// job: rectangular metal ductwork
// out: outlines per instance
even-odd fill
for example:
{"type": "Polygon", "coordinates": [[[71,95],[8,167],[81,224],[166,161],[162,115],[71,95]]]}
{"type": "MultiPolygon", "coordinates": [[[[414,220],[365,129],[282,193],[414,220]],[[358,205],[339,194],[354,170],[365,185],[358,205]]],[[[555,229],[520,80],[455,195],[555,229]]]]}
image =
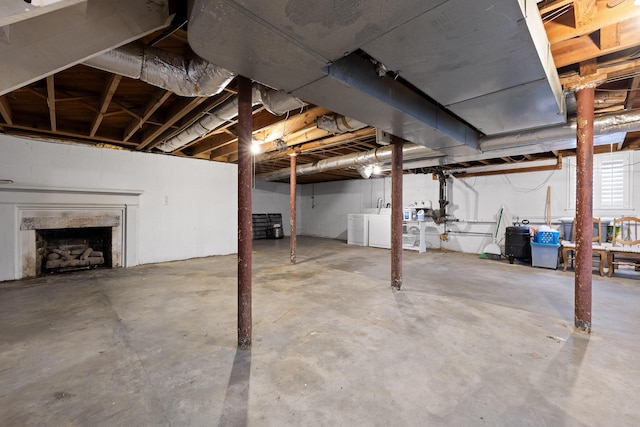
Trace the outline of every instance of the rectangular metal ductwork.
{"type": "Polygon", "coordinates": [[[535,1],[518,0],[484,1],[450,0],[386,34],[364,45],[362,49],[395,71],[412,84],[485,134],[490,135],[561,123],[566,120],[563,94],[546,35],[535,1]]]}
{"type": "Polygon", "coordinates": [[[188,31],[189,41],[195,52],[209,61],[277,89],[285,90],[304,100],[379,128],[403,138],[450,155],[477,152],[478,133],[497,134],[561,123],[566,120],[561,87],[549,51],[548,41],[534,0],[430,0],[387,1],[279,0],[195,0],[188,31]],[[375,73],[374,64],[355,53],[361,50],[393,71],[380,77],[375,73]],[[396,73],[415,88],[387,81],[396,73]]]}

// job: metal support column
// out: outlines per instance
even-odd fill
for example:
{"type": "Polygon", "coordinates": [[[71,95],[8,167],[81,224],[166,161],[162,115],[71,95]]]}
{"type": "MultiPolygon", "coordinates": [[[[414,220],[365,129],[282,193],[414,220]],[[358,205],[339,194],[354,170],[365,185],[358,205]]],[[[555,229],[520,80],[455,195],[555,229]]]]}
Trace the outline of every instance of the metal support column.
{"type": "Polygon", "coordinates": [[[297,158],[295,153],[290,156],[290,170],[291,168],[290,177],[290,260],[291,264],[296,264],[296,160],[297,158]]]}
{"type": "Polygon", "coordinates": [[[576,202],[576,218],[575,222],[576,248],[575,258],[576,262],[575,273],[575,328],[582,331],[591,332],[592,286],[592,246],[593,224],[593,159],[594,151],[593,147],[594,127],[594,87],[581,88],[576,92],[577,102],[577,144],[576,155],[577,159],[576,202]]]}
{"type": "Polygon", "coordinates": [[[395,136],[391,136],[392,150],[392,174],[391,178],[392,184],[392,190],[391,233],[391,286],[397,290],[400,290],[402,286],[402,253],[403,249],[402,245],[403,197],[403,146],[404,140],[395,136]]]}
{"type": "Polygon", "coordinates": [[[238,76],[238,83],[238,215],[238,255],[237,259],[238,275],[238,348],[243,349],[251,348],[252,328],[252,307],[251,303],[252,275],[252,157],[251,149],[252,137],[252,81],[246,77],[238,76]]]}

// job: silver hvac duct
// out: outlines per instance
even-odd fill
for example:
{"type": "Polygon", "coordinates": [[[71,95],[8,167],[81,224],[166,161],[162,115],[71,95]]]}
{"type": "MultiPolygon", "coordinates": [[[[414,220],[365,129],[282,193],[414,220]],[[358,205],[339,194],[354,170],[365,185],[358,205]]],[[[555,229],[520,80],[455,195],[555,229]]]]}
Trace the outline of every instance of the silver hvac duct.
{"type": "MultiPolygon", "coordinates": [[[[205,135],[215,129],[234,119],[238,114],[238,98],[235,94],[227,100],[181,132],[156,147],[162,151],[167,152],[172,152],[205,135]]],[[[282,91],[274,90],[258,84],[254,84],[252,88],[252,105],[263,104],[267,111],[277,116],[281,115],[291,110],[304,107],[305,103],[298,99],[282,91]]]]}
{"type": "Polygon", "coordinates": [[[316,124],[317,128],[331,132],[336,134],[340,134],[357,130],[367,127],[368,125],[364,123],[342,115],[322,115],[316,119],[316,124]]]}
{"type": "MultiPolygon", "coordinates": [[[[521,132],[491,137],[485,137],[480,140],[482,153],[478,155],[478,159],[483,158],[497,157],[500,150],[504,150],[515,147],[542,144],[547,144],[547,149],[551,151],[553,145],[576,139],[576,120],[574,119],[565,124],[547,127],[533,131],[521,132]]],[[[368,164],[390,162],[391,156],[391,147],[387,146],[365,152],[346,155],[323,160],[313,164],[299,165],[296,170],[297,175],[307,175],[354,166],[364,166],[368,164]]],[[[640,108],[626,112],[605,114],[594,118],[594,135],[604,135],[622,132],[640,131],[640,108]]],[[[429,157],[443,157],[443,155],[437,156],[438,152],[415,144],[404,144],[403,155],[406,161],[429,157]]],[[[286,168],[271,172],[257,176],[267,181],[273,181],[286,178],[290,173],[290,169],[286,168]]],[[[404,169],[410,169],[418,167],[417,162],[403,164],[404,169]]],[[[451,163],[455,163],[455,157],[450,157],[451,163]]],[[[467,156],[466,161],[474,160],[467,156]]]]}
{"type": "Polygon", "coordinates": [[[125,46],[111,50],[87,60],[83,64],[101,70],[144,81],[150,84],[167,90],[184,97],[206,97],[215,95],[221,92],[230,82],[235,77],[235,73],[211,63],[199,57],[189,58],[156,48],[143,46],[139,44],[130,44],[125,46]]]}
{"type": "MultiPolygon", "coordinates": [[[[357,153],[321,160],[315,163],[305,164],[297,166],[296,171],[296,175],[309,175],[326,171],[352,167],[360,168],[377,163],[386,163],[391,161],[392,145],[380,147],[365,152],[357,153]]],[[[403,159],[412,159],[419,158],[433,152],[431,149],[415,144],[410,143],[403,146],[403,159]]],[[[289,177],[290,173],[290,167],[261,175],[257,176],[267,181],[273,181],[289,177]]]]}

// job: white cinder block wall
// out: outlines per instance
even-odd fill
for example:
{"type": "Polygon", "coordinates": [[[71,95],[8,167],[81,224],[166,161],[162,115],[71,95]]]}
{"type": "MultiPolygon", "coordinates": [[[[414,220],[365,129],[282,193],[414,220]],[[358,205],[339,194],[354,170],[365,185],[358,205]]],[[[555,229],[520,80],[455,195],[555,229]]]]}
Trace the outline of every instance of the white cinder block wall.
{"type": "MultiPolygon", "coordinates": [[[[486,245],[491,242],[495,227],[496,215],[503,202],[514,220],[529,219],[534,227],[544,224],[547,187],[551,186],[551,213],[554,228],[561,229],[560,218],[573,217],[576,209],[569,203],[569,164],[565,158],[563,170],[507,174],[449,180],[447,192],[450,203],[446,211],[458,221],[442,226],[431,225],[427,228],[428,246],[481,254],[486,245]],[[447,231],[448,241],[440,241],[440,233],[447,231]]],[[[347,240],[347,215],[377,206],[379,197],[385,205],[391,201],[391,178],[378,179],[342,181],[302,185],[299,191],[298,210],[301,220],[298,227],[298,234],[347,240]]],[[[403,201],[405,206],[418,202],[432,203],[434,208],[438,208],[439,184],[430,174],[404,175],[403,201]]],[[[633,166],[640,158],[640,154],[630,153],[631,203],[630,209],[594,210],[594,215],[604,218],[612,218],[624,215],[638,215],[640,211],[640,185],[635,184],[640,170],[633,172],[633,166]]],[[[285,193],[281,199],[283,212],[288,209],[288,198],[285,193]]],[[[264,198],[269,199],[268,194],[260,194],[264,198]]],[[[279,184],[288,188],[288,184],[279,184]]]]}
{"type": "MultiPolygon", "coordinates": [[[[51,143],[0,135],[0,179],[13,180],[13,186],[135,190],[143,190],[139,200],[138,259],[141,264],[237,252],[237,169],[235,165],[207,161],[70,144],[51,143]]],[[[6,234],[17,233],[12,207],[2,202],[0,193],[0,257],[6,260],[14,256],[14,248],[5,247],[5,242],[16,240],[1,238],[6,234]]],[[[7,267],[0,270],[0,280],[12,279],[7,267]]]]}
{"type": "MultiPolygon", "coordinates": [[[[260,180],[255,182],[252,192],[252,212],[257,214],[268,213],[279,213],[282,215],[284,235],[290,236],[290,185],[285,183],[266,182],[260,180]]],[[[304,219],[299,209],[301,194],[300,187],[298,184],[296,194],[297,201],[296,220],[297,234],[301,234],[300,231],[303,225],[304,219]]]]}

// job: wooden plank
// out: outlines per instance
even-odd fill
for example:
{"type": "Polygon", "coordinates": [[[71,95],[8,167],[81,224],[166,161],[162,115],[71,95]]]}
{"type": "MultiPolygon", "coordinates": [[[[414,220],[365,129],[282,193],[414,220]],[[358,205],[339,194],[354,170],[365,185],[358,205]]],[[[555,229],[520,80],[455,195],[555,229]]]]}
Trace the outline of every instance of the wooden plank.
{"type": "Polygon", "coordinates": [[[594,21],[596,13],[596,0],[574,0],[574,16],[576,28],[580,29],[588,26],[594,21]]]}
{"type": "Polygon", "coordinates": [[[96,145],[96,141],[111,144],[118,146],[129,146],[134,147],[139,144],[132,142],[123,142],[119,139],[105,137],[96,135],[90,139],[86,133],[82,133],[67,131],[61,131],[59,128],[55,133],[48,129],[41,129],[28,126],[14,124],[10,125],[2,125],[5,129],[18,131],[11,133],[15,134],[31,136],[37,136],[41,137],[45,135],[49,138],[57,138],[61,140],[69,140],[70,138],[75,141],[85,143],[96,145]]]}
{"type": "Polygon", "coordinates": [[[91,126],[89,136],[94,137],[104,117],[104,115],[108,109],[111,102],[113,96],[123,76],[116,74],[111,74],[107,80],[103,91],[101,97],[99,104],[99,111],[96,115],[91,126]]]}
{"type": "Polygon", "coordinates": [[[629,87],[629,91],[627,93],[627,97],[625,103],[625,109],[632,109],[639,105],[640,105],[638,101],[640,98],[640,76],[635,76],[632,80],[629,87]]]}
{"type": "Polygon", "coordinates": [[[575,22],[569,22],[574,18],[566,14],[560,18],[546,22],[545,27],[548,39],[552,46],[557,43],[569,40],[576,37],[588,35],[597,31],[601,28],[617,24],[626,21],[633,20],[633,18],[640,16],[640,7],[634,5],[634,0],[627,0],[614,7],[607,7],[608,1],[597,1],[596,8],[592,20],[581,26],[576,27],[575,22]]]}
{"type": "Polygon", "coordinates": [[[610,49],[614,48],[620,44],[620,24],[616,22],[616,24],[601,28],[599,33],[600,35],[600,49],[610,49]]]}
{"type": "MultiPolygon", "coordinates": [[[[640,31],[637,31],[637,24],[635,19],[631,19],[620,23],[619,28],[619,35],[620,41],[617,46],[601,49],[597,41],[587,35],[564,41],[552,44],[551,49],[555,65],[558,68],[582,62],[605,55],[640,45],[640,31]]],[[[640,6],[636,8],[640,10],[640,6]]]]}
{"type": "Polygon", "coordinates": [[[3,96],[1,97],[0,98],[0,114],[3,118],[5,122],[6,123],[10,125],[14,124],[13,123],[12,116],[12,110],[8,99],[7,96],[3,96]]]}
{"type": "Polygon", "coordinates": [[[593,58],[595,59],[590,59],[586,61],[581,62],[579,65],[579,72],[582,77],[590,76],[596,74],[597,72],[597,59],[593,58]]]}
{"type": "Polygon", "coordinates": [[[162,89],[158,89],[149,100],[144,108],[143,113],[140,119],[133,119],[125,129],[124,132],[123,141],[128,141],[139,128],[140,130],[145,123],[157,110],[161,106],[162,106],[173,93],[162,89]]]}
{"type": "Polygon", "coordinates": [[[169,129],[174,124],[200,105],[208,99],[205,97],[197,97],[195,98],[190,98],[182,100],[179,100],[169,113],[164,124],[158,127],[157,129],[146,132],[143,136],[142,142],[136,147],[136,150],[151,149],[161,142],[163,140],[157,139],[162,133],[169,129]]]}
{"type": "Polygon", "coordinates": [[[56,117],[56,105],[55,88],[54,75],[46,76],[47,94],[47,102],[49,110],[51,130],[55,132],[57,128],[56,117]]]}
{"type": "Polygon", "coordinates": [[[564,88],[570,88],[593,82],[598,83],[605,82],[611,75],[612,79],[621,75],[627,75],[640,72],[640,60],[623,63],[616,62],[612,63],[599,63],[596,73],[589,76],[581,76],[576,73],[571,73],[560,76],[560,81],[564,88]]]}
{"type": "Polygon", "coordinates": [[[292,154],[308,153],[317,150],[324,149],[338,145],[344,144],[350,141],[375,135],[375,128],[365,128],[360,130],[330,137],[320,140],[302,144],[296,147],[290,147],[286,151],[280,152],[273,152],[263,153],[262,155],[256,156],[256,162],[262,162],[287,157],[292,154]]]}
{"type": "Polygon", "coordinates": [[[285,120],[283,120],[260,131],[254,133],[254,139],[261,141],[273,141],[278,139],[282,139],[288,135],[308,129],[312,128],[316,126],[316,119],[320,116],[331,113],[331,111],[322,107],[314,107],[302,113],[295,115],[285,120]]]}

